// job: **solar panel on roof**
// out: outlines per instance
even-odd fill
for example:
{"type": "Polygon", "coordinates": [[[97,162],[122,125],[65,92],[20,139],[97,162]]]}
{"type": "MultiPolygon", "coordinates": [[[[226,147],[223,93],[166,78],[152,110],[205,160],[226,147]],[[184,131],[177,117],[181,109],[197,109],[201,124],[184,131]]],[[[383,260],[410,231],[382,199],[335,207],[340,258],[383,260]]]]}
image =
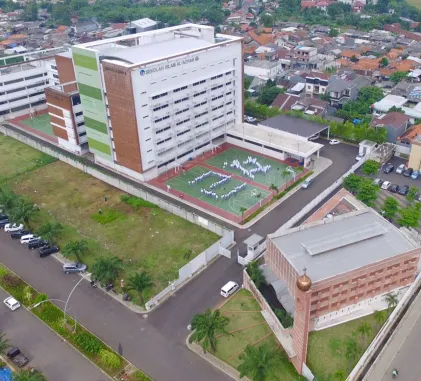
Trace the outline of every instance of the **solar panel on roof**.
{"type": "Polygon", "coordinates": [[[360,242],[366,240],[385,234],[387,230],[377,222],[376,223],[358,227],[351,229],[345,234],[332,235],[319,239],[301,243],[301,244],[311,256],[324,253],[336,249],[360,242]]]}

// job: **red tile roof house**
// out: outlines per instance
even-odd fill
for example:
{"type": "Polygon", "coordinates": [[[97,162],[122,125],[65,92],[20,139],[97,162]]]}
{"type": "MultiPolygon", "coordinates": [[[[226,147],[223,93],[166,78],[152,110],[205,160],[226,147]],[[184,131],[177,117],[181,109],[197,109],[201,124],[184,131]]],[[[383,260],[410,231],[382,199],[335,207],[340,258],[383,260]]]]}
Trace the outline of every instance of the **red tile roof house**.
{"type": "Polygon", "coordinates": [[[387,142],[393,143],[397,142],[399,137],[405,133],[408,128],[410,117],[400,112],[390,112],[380,116],[372,121],[371,125],[376,128],[387,128],[387,142]]]}
{"type": "Polygon", "coordinates": [[[316,1],[310,1],[302,0],[301,3],[301,8],[303,9],[308,8],[312,8],[316,7],[316,1]]]}
{"type": "Polygon", "coordinates": [[[357,13],[361,13],[363,11],[365,4],[360,1],[359,2],[358,0],[354,2],[352,8],[353,12],[357,13]]]}

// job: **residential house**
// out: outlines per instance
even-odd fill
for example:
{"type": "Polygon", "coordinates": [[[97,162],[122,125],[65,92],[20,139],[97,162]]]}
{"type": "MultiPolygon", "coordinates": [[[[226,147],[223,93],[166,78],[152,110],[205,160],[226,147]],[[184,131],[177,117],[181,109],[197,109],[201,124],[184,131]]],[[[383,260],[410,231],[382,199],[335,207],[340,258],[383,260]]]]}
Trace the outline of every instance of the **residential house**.
{"type": "Polygon", "coordinates": [[[327,93],[326,92],[328,85],[330,75],[325,73],[311,71],[306,77],[306,96],[310,97],[317,96],[327,93]]]}
{"type": "Polygon", "coordinates": [[[266,80],[269,79],[275,79],[282,71],[282,64],[278,61],[269,61],[263,60],[253,59],[244,63],[244,73],[249,76],[262,78],[266,80]]]}
{"type": "Polygon", "coordinates": [[[362,2],[358,0],[354,2],[352,6],[352,11],[355,13],[361,13],[363,11],[365,4],[362,2]]]}
{"type": "Polygon", "coordinates": [[[387,132],[387,142],[393,143],[397,142],[399,137],[405,133],[409,125],[410,117],[400,112],[388,112],[390,113],[380,115],[380,116],[372,121],[371,125],[376,128],[386,128],[387,132]]]}
{"type": "Polygon", "coordinates": [[[326,115],[329,103],[318,98],[309,98],[301,98],[295,101],[295,103],[291,106],[291,110],[296,111],[301,111],[308,115],[313,115],[324,116],[326,115]]]}
{"type": "Polygon", "coordinates": [[[327,89],[328,94],[329,92],[331,106],[335,107],[339,107],[349,100],[356,100],[360,89],[365,86],[369,86],[371,84],[370,80],[362,76],[356,76],[352,79],[346,75],[336,75],[331,77],[327,89]]]}
{"type": "Polygon", "coordinates": [[[305,87],[305,83],[296,83],[285,93],[278,94],[278,95],[272,103],[270,107],[275,107],[280,109],[282,111],[289,111],[293,105],[297,103],[299,100],[304,98],[305,93],[304,91],[305,87]]]}
{"type": "Polygon", "coordinates": [[[302,46],[298,46],[287,55],[287,56],[291,61],[293,67],[296,67],[306,69],[313,69],[317,68],[318,59],[317,48],[313,47],[302,46]]]}
{"type": "Polygon", "coordinates": [[[73,27],[75,33],[78,34],[82,34],[96,31],[101,28],[100,27],[97,22],[91,21],[86,21],[82,22],[77,22],[73,27]]]}
{"type": "Polygon", "coordinates": [[[421,119],[421,103],[414,102],[415,98],[411,101],[404,97],[396,95],[388,94],[384,98],[377,102],[375,102],[372,106],[373,113],[376,117],[382,114],[388,113],[392,107],[400,108],[410,119],[411,123],[415,123],[415,119],[421,119]]]}

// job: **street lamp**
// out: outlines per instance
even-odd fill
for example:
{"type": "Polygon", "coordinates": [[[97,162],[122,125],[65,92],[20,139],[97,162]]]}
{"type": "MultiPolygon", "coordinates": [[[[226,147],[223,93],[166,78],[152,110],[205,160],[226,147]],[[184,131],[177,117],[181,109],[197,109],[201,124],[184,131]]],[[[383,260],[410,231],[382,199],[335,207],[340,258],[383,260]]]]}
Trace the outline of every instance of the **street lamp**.
{"type": "Polygon", "coordinates": [[[65,303],[64,312],[64,321],[66,324],[66,312],[68,303],[72,294],[76,288],[76,287],[86,278],[82,277],[81,278],[76,284],[71,291],[65,303]]]}
{"type": "MultiPolygon", "coordinates": [[[[40,305],[46,302],[50,302],[52,301],[64,303],[67,305],[67,304],[65,301],[57,299],[47,299],[33,305],[33,306],[28,307],[28,310],[31,310],[38,307],[40,305]]],[[[74,323],[75,321],[74,328],[75,333],[76,331],[76,327],[77,323],[76,312],[74,315],[74,323]]],[[[66,318],[64,322],[66,323],[66,318]]],[[[70,311],[72,308],[69,309],[69,310],[70,311]]]]}

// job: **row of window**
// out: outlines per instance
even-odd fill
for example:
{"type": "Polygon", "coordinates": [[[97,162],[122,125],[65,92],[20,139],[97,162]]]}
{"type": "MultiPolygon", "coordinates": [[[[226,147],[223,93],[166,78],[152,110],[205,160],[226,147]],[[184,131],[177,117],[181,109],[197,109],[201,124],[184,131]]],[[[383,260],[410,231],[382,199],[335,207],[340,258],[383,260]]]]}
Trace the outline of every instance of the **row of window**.
{"type": "Polygon", "coordinates": [[[189,111],[189,108],[188,108],[175,112],[175,115],[178,115],[187,111],[189,111]]]}
{"type": "Polygon", "coordinates": [[[195,119],[199,118],[209,113],[207,112],[209,111],[204,111],[206,112],[203,112],[195,116],[195,119]]]}
{"type": "Polygon", "coordinates": [[[172,137],[169,137],[159,142],[157,142],[157,146],[158,145],[164,144],[163,143],[168,141],[172,139],[172,137]]]}
{"type": "Polygon", "coordinates": [[[162,117],[157,119],[154,121],[155,123],[160,122],[162,121],[170,118],[171,117],[167,115],[167,116],[162,117]]]}
{"type": "Polygon", "coordinates": [[[184,86],[173,90],[174,93],[187,89],[188,86],[184,86]]]}
{"type": "Polygon", "coordinates": [[[163,97],[169,94],[167,93],[169,92],[164,92],[166,93],[159,94],[152,97],[153,100],[163,97]]]}
{"type": "Polygon", "coordinates": [[[159,134],[172,128],[170,127],[172,126],[167,126],[169,127],[166,127],[162,129],[156,131],[156,134],[159,134]]]}
{"type": "Polygon", "coordinates": [[[28,104],[20,106],[6,110],[2,111],[0,111],[0,115],[4,115],[15,112],[23,110],[28,109],[31,107],[34,107],[46,103],[46,100],[44,99],[39,101],[33,102],[29,105],[28,104]]]}
{"type": "Polygon", "coordinates": [[[181,125],[190,121],[190,118],[189,118],[187,119],[186,119],[182,121],[176,123],[176,127],[177,126],[181,125]]]}
{"type": "Polygon", "coordinates": [[[157,111],[161,109],[164,109],[170,106],[168,104],[164,104],[166,105],[159,106],[153,109],[153,111],[157,111]]]}
{"type": "Polygon", "coordinates": [[[28,97],[31,97],[39,95],[44,95],[44,91],[40,91],[42,92],[38,92],[31,94],[15,98],[6,100],[5,101],[1,101],[0,104],[1,105],[8,103],[14,102],[26,99],[28,99],[28,97]]]}

